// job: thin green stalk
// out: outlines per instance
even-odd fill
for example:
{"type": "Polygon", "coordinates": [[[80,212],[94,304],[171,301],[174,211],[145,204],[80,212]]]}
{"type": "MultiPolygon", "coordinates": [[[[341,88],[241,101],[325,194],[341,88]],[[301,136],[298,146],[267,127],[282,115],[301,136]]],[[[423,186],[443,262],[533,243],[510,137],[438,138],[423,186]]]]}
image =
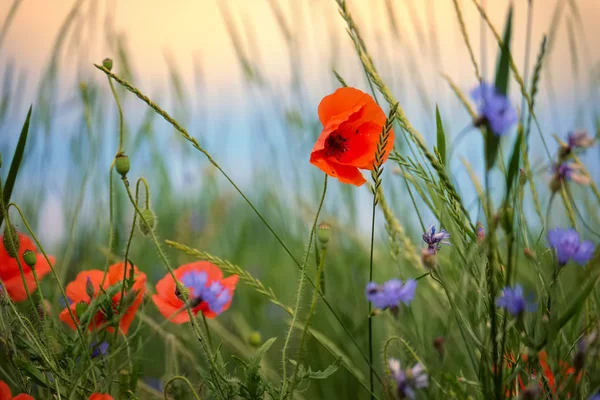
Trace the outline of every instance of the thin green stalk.
{"type": "MultiPolygon", "coordinates": [[[[286,393],[287,379],[287,351],[300,308],[303,286],[304,285],[305,271],[306,266],[307,266],[314,235],[317,227],[319,217],[324,201],[327,189],[328,175],[325,174],[322,194],[315,218],[311,229],[304,261],[301,268],[294,309],[292,320],[284,344],[282,352],[282,380],[281,399],[283,399],[286,393]]],[[[315,285],[317,288],[318,281],[315,285]]]]}
{"type": "Polygon", "coordinates": [[[300,367],[303,353],[302,351],[306,340],[308,331],[312,317],[316,308],[320,286],[321,278],[323,274],[326,255],[327,253],[327,247],[323,247],[321,254],[320,261],[317,269],[316,284],[313,294],[310,308],[306,320],[302,334],[298,351],[297,361],[292,378],[291,382],[290,394],[293,399],[293,394],[296,383],[296,379],[299,368],[300,367]]]}
{"type": "Polygon", "coordinates": [[[118,108],[119,114],[119,145],[117,153],[123,152],[124,132],[124,119],[122,107],[117,93],[115,89],[114,85],[110,76],[107,76],[112,93],[118,108]]]}
{"type": "MultiPolygon", "coordinates": [[[[374,242],[375,218],[376,214],[377,196],[378,195],[374,194],[372,212],[371,240],[370,247],[369,279],[369,283],[373,281],[373,264],[374,242]]],[[[371,399],[373,399],[374,382],[373,377],[373,347],[372,326],[372,322],[373,318],[368,317],[368,332],[369,354],[369,364],[371,365],[370,372],[370,377],[369,381],[370,385],[371,399]]],[[[372,306],[371,302],[368,302],[368,315],[370,316],[372,312],[372,306]]]]}

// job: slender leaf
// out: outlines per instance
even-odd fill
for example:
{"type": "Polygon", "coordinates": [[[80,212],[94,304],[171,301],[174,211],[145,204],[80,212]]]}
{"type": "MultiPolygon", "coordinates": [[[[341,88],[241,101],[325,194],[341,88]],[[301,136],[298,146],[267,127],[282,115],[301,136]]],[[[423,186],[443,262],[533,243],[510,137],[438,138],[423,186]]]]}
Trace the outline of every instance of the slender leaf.
{"type": "MultiPolygon", "coordinates": [[[[3,195],[4,204],[8,207],[21,162],[23,158],[30,123],[30,119],[32,111],[32,106],[30,106],[26,119],[22,128],[20,136],[13,157],[9,171],[4,188],[3,195]]],[[[0,225],[2,224],[4,216],[0,214],[0,225]]]]}
{"type": "Polygon", "coordinates": [[[443,164],[446,165],[446,141],[445,134],[442,123],[440,115],[438,106],[436,104],[436,115],[437,137],[437,149],[440,156],[443,164]]]}
{"type": "Polygon", "coordinates": [[[523,129],[522,125],[519,125],[518,134],[514,146],[506,178],[506,185],[507,189],[506,198],[507,203],[509,201],[511,192],[519,175],[519,167],[521,151],[522,144],[523,138],[523,129]]]}

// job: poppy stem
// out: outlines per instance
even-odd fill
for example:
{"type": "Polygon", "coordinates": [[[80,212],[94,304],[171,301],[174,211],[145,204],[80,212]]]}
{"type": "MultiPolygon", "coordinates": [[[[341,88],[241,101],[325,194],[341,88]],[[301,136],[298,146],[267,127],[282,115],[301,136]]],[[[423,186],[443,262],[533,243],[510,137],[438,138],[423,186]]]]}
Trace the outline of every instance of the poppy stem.
{"type": "MultiPolygon", "coordinates": [[[[369,317],[368,322],[368,330],[369,352],[369,368],[370,372],[369,376],[370,392],[371,392],[370,397],[372,400],[374,397],[373,393],[374,387],[374,380],[373,357],[373,346],[372,323],[373,319],[369,317]]],[[[374,193],[373,202],[372,217],[371,236],[370,253],[369,274],[369,278],[368,282],[372,282],[373,278],[373,265],[374,243],[375,218],[377,202],[377,195],[378,194],[374,193]]],[[[368,302],[369,306],[369,316],[372,311],[372,306],[371,302],[368,302]]]]}

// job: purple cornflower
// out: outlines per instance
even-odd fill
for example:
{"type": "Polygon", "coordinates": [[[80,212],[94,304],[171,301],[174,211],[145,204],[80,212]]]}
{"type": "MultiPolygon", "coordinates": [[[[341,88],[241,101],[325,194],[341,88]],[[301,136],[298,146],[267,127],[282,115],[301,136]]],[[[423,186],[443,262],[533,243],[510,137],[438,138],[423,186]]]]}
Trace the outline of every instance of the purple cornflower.
{"type": "Polygon", "coordinates": [[[556,252],[558,260],[560,266],[564,266],[571,259],[580,265],[584,267],[592,257],[594,252],[594,244],[590,241],[580,241],[580,237],[576,230],[572,229],[566,229],[556,228],[548,232],[548,241],[550,245],[556,252]]]}
{"type": "Polygon", "coordinates": [[[590,178],[580,172],[582,170],[583,166],[580,164],[572,162],[564,162],[553,166],[554,174],[553,180],[561,182],[567,179],[571,180],[581,185],[590,185],[590,178]]]}
{"type": "Polygon", "coordinates": [[[428,386],[428,376],[423,366],[419,363],[415,364],[412,368],[402,370],[399,360],[391,358],[388,361],[388,366],[392,375],[392,376],[396,383],[396,388],[398,396],[402,399],[407,398],[411,400],[415,398],[415,390],[424,388],[428,386]]]}
{"type": "Polygon", "coordinates": [[[474,125],[478,126],[487,122],[491,130],[495,135],[500,136],[504,135],[518,119],[517,111],[511,103],[507,96],[499,92],[494,85],[483,82],[471,91],[471,97],[478,105],[479,118],[474,125]]]}
{"type": "Polygon", "coordinates": [[[497,307],[504,308],[510,312],[514,316],[521,316],[526,311],[535,311],[537,305],[524,297],[522,285],[517,284],[512,288],[507,286],[503,290],[501,295],[496,300],[497,307]]]}
{"type": "Polygon", "coordinates": [[[446,230],[442,229],[436,233],[435,225],[431,224],[428,228],[426,232],[422,236],[423,240],[428,244],[428,249],[436,252],[441,248],[440,244],[450,245],[451,244],[449,240],[450,234],[446,230]]]}
{"type": "Polygon", "coordinates": [[[97,358],[97,357],[106,355],[108,351],[109,347],[109,346],[108,342],[102,342],[98,344],[99,343],[92,342],[91,346],[90,346],[92,349],[91,354],[91,358],[97,358]]]}
{"type": "Polygon", "coordinates": [[[600,400],[600,392],[595,394],[588,398],[590,399],[587,400],[600,400]]]}
{"type": "Polygon", "coordinates": [[[576,149],[586,149],[591,147],[595,144],[595,139],[589,135],[587,131],[575,131],[567,133],[567,142],[568,150],[572,151],[576,149]]]}
{"type": "Polygon", "coordinates": [[[229,289],[223,287],[221,283],[216,281],[208,285],[208,276],[206,272],[191,271],[181,276],[181,283],[191,291],[191,300],[194,307],[204,301],[208,304],[210,310],[217,314],[221,313],[224,306],[228,303],[231,298],[231,293],[229,289]]]}
{"type": "Polygon", "coordinates": [[[383,310],[389,308],[396,312],[401,302],[408,306],[413,299],[414,299],[417,282],[414,280],[409,279],[403,285],[402,281],[395,279],[390,279],[382,285],[379,285],[374,282],[368,283],[365,290],[365,294],[368,300],[377,308],[383,310]]]}

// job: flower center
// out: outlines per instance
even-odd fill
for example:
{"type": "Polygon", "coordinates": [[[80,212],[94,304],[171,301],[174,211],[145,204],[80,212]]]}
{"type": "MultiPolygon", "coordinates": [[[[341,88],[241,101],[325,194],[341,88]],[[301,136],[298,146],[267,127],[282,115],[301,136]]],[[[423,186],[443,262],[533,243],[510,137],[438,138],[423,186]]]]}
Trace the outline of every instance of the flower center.
{"type": "Polygon", "coordinates": [[[349,141],[336,131],[329,135],[325,142],[325,151],[327,156],[337,156],[347,151],[348,149],[346,143],[349,141]]]}

